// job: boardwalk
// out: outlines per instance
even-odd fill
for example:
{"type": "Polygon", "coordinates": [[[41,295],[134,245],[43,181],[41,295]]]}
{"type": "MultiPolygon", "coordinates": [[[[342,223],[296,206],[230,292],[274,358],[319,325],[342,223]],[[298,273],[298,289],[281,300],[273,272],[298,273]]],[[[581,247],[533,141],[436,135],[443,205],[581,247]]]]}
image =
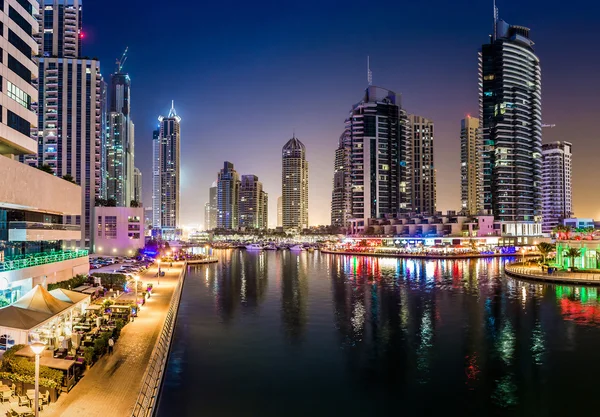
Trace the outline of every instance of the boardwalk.
{"type": "Polygon", "coordinates": [[[600,274],[569,272],[560,271],[549,274],[538,266],[524,266],[521,264],[511,264],[505,266],[505,272],[507,275],[519,278],[544,281],[553,282],[578,284],[593,285],[600,286],[600,274]]]}
{"type": "Polygon", "coordinates": [[[153,295],[146,303],[138,318],[124,328],[112,355],[106,355],[97,362],[68,394],[63,394],[56,403],[49,406],[41,413],[42,417],[76,416],[97,417],[124,417],[130,415],[138,395],[146,367],[165,318],[173,292],[183,266],[183,263],[174,263],[172,268],[162,268],[166,275],[160,279],[160,283],[157,287],[156,268],[152,268],[141,278],[144,283],[150,282],[154,284],[153,295]]]}

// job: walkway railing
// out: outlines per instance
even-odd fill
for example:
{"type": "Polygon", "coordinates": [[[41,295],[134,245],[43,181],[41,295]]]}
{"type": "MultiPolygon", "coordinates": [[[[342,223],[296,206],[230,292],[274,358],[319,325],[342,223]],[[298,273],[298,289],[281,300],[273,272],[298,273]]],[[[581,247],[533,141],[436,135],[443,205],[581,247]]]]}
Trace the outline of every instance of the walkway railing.
{"type": "Polygon", "coordinates": [[[505,270],[508,274],[521,275],[519,276],[530,277],[545,280],[559,280],[576,282],[580,281],[592,282],[592,281],[600,283],[600,274],[569,272],[552,272],[550,275],[548,272],[544,272],[537,268],[515,266],[511,265],[506,265],[505,270]]]}
{"type": "Polygon", "coordinates": [[[142,386],[132,413],[132,417],[150,417],[154,415],[156,410],[157,399],[160,389],[169,354],[170,346],[174,330],[181,295],[183,287],[183,276],[186,270],[186,266],[184,264],[183,274],[179,280],[172,297],[168,312],[161,332],[151,355],[146,372],[143,378],[142,386]]]}
{"type": "Polygon", "coordinates": [[[28,257],[24,257],[23,259],[7,260],[0,262],[0,272],[4,272],[48,264],[83,257],[88,256],[89,252],[86,250],[77,250],[75,251],[68,251],[51,253],[44,255],[39,255],[28,257]]]}

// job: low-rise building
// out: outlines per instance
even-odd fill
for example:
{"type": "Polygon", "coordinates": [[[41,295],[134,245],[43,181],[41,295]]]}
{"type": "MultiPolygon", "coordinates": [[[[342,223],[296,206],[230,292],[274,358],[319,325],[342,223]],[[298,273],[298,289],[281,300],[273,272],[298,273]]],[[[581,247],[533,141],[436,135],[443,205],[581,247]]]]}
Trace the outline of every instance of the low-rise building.
{"type": "Polygon", "coordinates": [[[123,256],[132,256],[136,255],[139,249],[143,248],[145,244],[144,231],[144,209],[141,207],[137,208],[129,207],[95,207],[95,212],[93,226],[93,243],[92,248],[93,252],[100,255],[123,256]]]}
{"type": "Polygon", "coordinates": [[[537,223],[528,224],[526,228],[524,223],[503,222],[495,220],[494,216],[488,215],[469,216],[465,214],[450,211],[445,214],[439,212],[434,215],[421,215],[409,214],[401,216],[377,219],[368,219],[365,227],[363,219],[350,219],[348,234],[352,236],[362,235],[369,236],[383,236],[417,238],[464,237],[476,238],[493,237],[498,237],[500,246],[520,246],[531,245],[540,240],[541,234],[541,224],[537,223]]]}

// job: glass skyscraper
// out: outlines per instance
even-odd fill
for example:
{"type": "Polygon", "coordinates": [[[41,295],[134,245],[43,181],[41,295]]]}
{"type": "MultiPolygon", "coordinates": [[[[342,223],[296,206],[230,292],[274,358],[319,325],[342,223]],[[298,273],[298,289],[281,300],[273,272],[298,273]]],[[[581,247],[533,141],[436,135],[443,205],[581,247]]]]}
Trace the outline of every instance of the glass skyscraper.
{"type": "Polygon", "coordinates": [[[534,235],[540,232],[542,202],[541,197],[542,166],[541,75],[540,62],[534,51],[529,29],[521,26],[514,26],[496,18],[494,31],[489,44],[483,45],[479,54],[479,98],[482,145],[483,208],[493,213],[496,219],[511,225],[503,232],[518,235],[534,235]]]}

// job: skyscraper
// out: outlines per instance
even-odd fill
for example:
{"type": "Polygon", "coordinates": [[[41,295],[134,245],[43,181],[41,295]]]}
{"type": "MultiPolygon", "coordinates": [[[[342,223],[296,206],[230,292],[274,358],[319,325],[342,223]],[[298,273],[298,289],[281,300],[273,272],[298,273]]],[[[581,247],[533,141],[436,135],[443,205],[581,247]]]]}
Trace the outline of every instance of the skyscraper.
{"type": "Polygon", "coordinates": [[[82,14],[82,0],[38,0],[40,4],[40,12],[38,16],[38,21],[40,30],[36,37],[39,47],[39,56],[45,57],[72,58],[77,58],[82,56],[81,41],[83,37],[81,32],[82,24],[81,14],[82,14]]]}
{"type": "Polygon", "coordinates": [[[164,239],[174,239],[178,237],[179,219],[180,197],[180,126],[181,118],[177,115],[173,104],[167,117],[159,116],[159,130],[154,132],[153,145],[153,227],[159,229],[164,239]]]}
{"type": "Polygon", "coordinates": [[[122,66],[119,61],[116,72],[111,75],[110,92],[110,104],[108,110],[108,128],[106,141],[107,145],[107,169],[109,178],[108,187],[108,194],[114,194],[117,201],[117,206],[129,206],[131,201],[135,199],[135,195],[134,137],[134,125],[130,117],[131,101],[131,80],[127,73],[122,72],[122,66]],[[120,189],[120,193],[113,192],[120,189]]]}
{"type": "Polygon", "coordinates": [[[411,210],[410,156],[411,144],[408,135],[407,116],[400,103],[400,96],[389,90],[370,85],[365,91],[363,99],[353,107],[345,123],[346,127],[336,154],[336,168],[338,181],[335,192],[332,219],[338,225],[346,221],[339,213],[349,209],[348,217],[356,219],[359,226],[366,226],[367,219],[393,215],[411,210]],[[349,152],[349,164],[345,165],[346,172],[342,174],[338,169],[344,164],[345,152],[349,152]],[[348,190],[343,187],[348,178],[351,184],[347,185],[352,195],[347,196],[348,190]]]}
{"type": "Polygon", "coordinates": [[[308,163],[306,160],[306,150],[304,145],[295,135],[282,147],[282,220],[284,229],[294,229],[301,231],[308,227],[308,163]]]}
{"type": "Polygon", "coordinates": [[[258,179],[257,175],[242,175],[239,191],[239,227],[243,227],[247,229],[256,229],[260,230],[266,228],[264,224],[264,201],[266,194],[263,190],[263,184],[258,179]]]}
{"type": "Polygon", "coordinates": [[[239,176],[232,163],[225,161],[223,170],[222,168],[218,174],[217,185],[217,228],[228,230],[237,230],[239,226],[239,196],[240,181],[239,176]]]}
{"type": "Polygon", "coordinates": [[[125,207],[129,205],[129,195],[128,184],[126,180],[127,175],[126,158],[126,121],[121,113],[111,112],[108,115],[107,125],[106,146],[106,169],[107,199],[114,199],[117,207],[125,207]]]}
{"type": "Polygon", "coordinates": [[[213,183],[209,190],[209,201],[205,205],[205,230],[211,230],[217,228],[218,203],[218,199],[217,197],[218,193],[217,188],[217,182],[213,182],[213,183]]]}
{"type": "Polygon", "coordinates": [[[349,131],[346,129],[339,139],[338,147],[335,152],[333,185],[331,209],[331,226],[345,227],[352,213],[352,191],[350,169],[350,160],[351,148],[349,131]]]}
{"type": "Polygon", "coordinates": [[[283,227],[283,200],[282,196],[279,196],[277,200],[277,227],[283,227]]]}
{"type": "Polygon", "coordinates": [[[461,179],[461,208],[463,212],[472,215],[479,213],[483,208],[481,197],[482,195],[480,148],[480,140],[479,119],[468,116],[461,120],[461,131],[460,135],[461,157],[460,171],[461,179]]]}
{"type": "Polygon", "coordinates": [[[32,80],[40,92],[38,102],[31,107],[37,111],[39,128],[31,130],[38,143],[38,154],[23,159],[31,165],[49,165],[57,176],[71,175],[75,182],[82,187],[82,216],[71,216],[66,218],[67,223],[81,225],[82,237],[78,245],[90,247],[91,217],[95,199],[102,196],[102,191],[104,167],[102,165],[105,133],[103,127],[105,90],[104,81],[101,74],[99,61],[81,57],[81,0],[43,0],[43,13],[39,13],[38,18],[40,29],[37,39],[39,48],[38,71],[37,80],[32,80]]]}
{"type": "Polygon", "coordinates": [[[503,232],[515,235],[538,235],[541,231],[541,156],[541,73],[539,60],[534,51],[528,28],[510,25],[495,16],[494,21],[494,31],[489,44],[484,44],[479,54],[479,86],[480,120],[482,131],[483,206],[485,210],[491,210],[498,221],[506,223],[503,232]]]}
{"type": "Polygon", "coordinates": [[[434,144],[434,126],[433,121],[417,115],[409,115],[408,118],[412,149],[410,153],[412,157],[411,162],[412,171],[411,176],[412,211],[416,213],[423,214],[434,215],[436,211],[436,182],[434,164],[434,156],[433,152],[434,144]]]}
{"type": "Polygon", "coordinates": [[[134,169],[134,187],[133,200],[141,204],[142,202],[142,174],[140,170],[136,167],[134,169]]]}
{"type": "Polygon", "coordinates": [[[259,229],[266,230],[269,228],[268,217],[268,193],[267,193],[263,190],[261,194],[261,201],[260,203],[262,207],[262,223],[259,229]]]}
{"type": "Polygon", "coordinates": [[[542,145],[543,164],[542,175],[543,209],[543,216],[542,233],[551,233],[553,228],[558,225],[562,224],[562,220],[571,217],[573,213],[572,200],[571,177],[572,144],[569,142],[562,142],[558,141],[542,145]]]}

